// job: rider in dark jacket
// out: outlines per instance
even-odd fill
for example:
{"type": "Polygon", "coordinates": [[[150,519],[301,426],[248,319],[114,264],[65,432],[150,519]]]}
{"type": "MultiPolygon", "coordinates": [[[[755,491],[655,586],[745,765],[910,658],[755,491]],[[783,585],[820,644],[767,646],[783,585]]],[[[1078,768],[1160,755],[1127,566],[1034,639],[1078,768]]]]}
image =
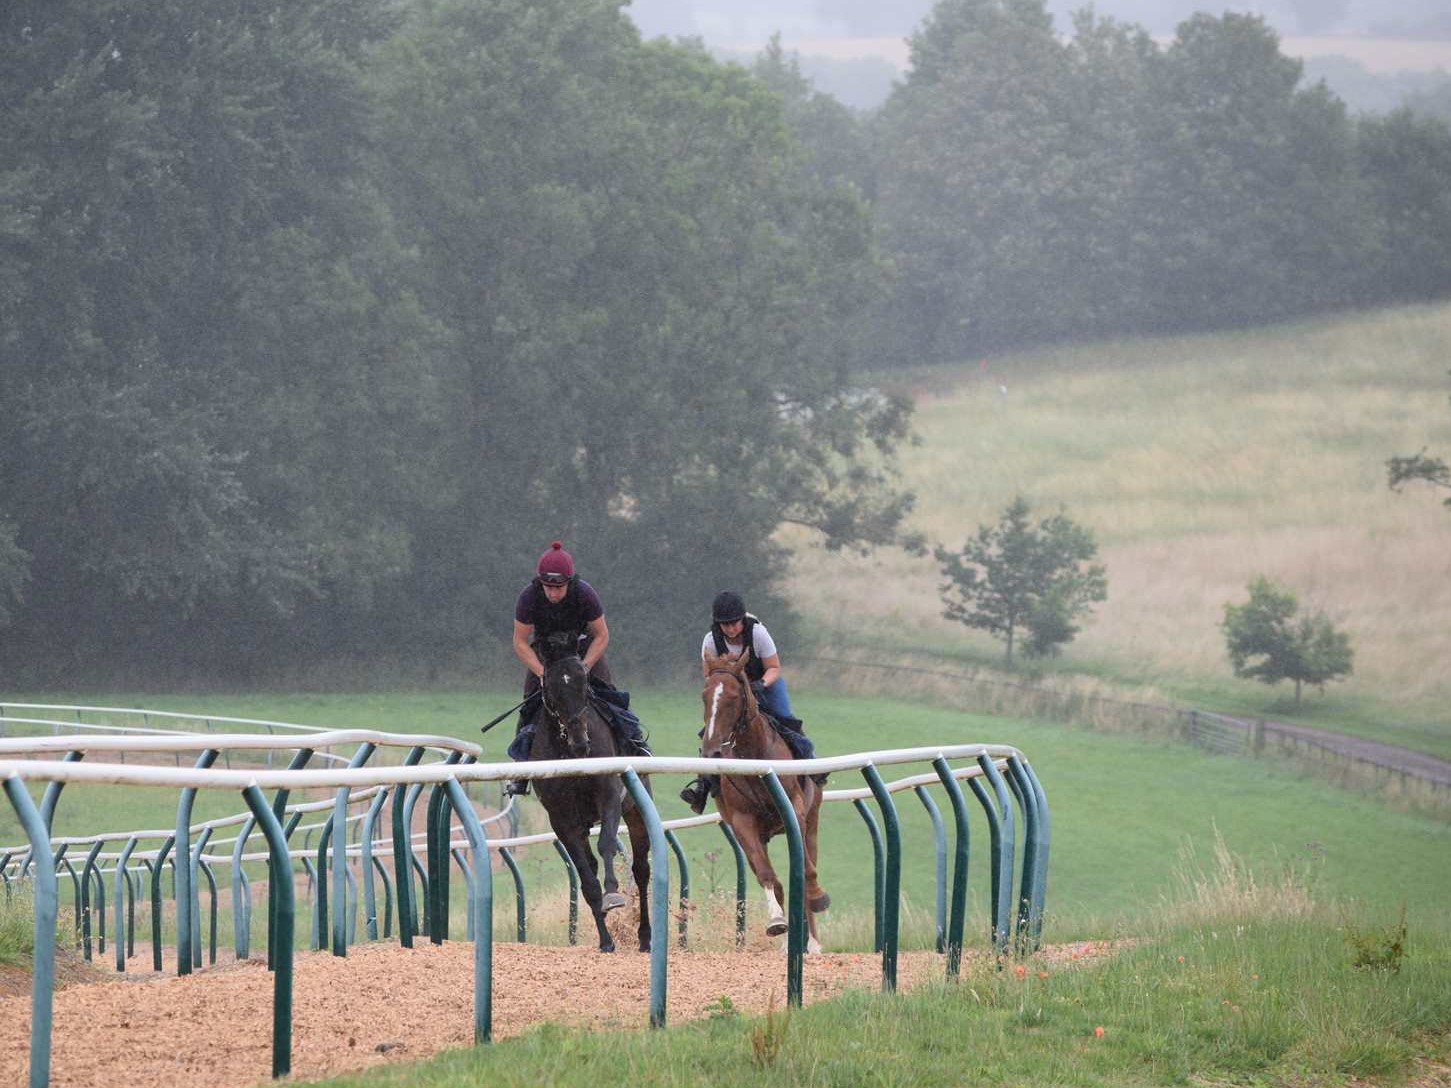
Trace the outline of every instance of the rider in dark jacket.
{"type": "MultiPolygon", "coordinates": [[[[546,667],[535,647],[546,641],[573,640],[591,680],[591,690],[622,743],[622,751],[650,755],[637,718],[628,710],[628,695],[615,689],[604,653],[610,638],[602,601],[594,588],[575,573],[572,557],[557,540],[539,557],[535,576],[519,595],[515,606],[512,647],[525,667],[524,696],[515,738],[508,751],[511,760],[528,760],[540,700],[536,697],[546,667]]],[[[528,792],[528,780],[511,780],[504,788],[507,795],[521,795],[528,792]]]]}

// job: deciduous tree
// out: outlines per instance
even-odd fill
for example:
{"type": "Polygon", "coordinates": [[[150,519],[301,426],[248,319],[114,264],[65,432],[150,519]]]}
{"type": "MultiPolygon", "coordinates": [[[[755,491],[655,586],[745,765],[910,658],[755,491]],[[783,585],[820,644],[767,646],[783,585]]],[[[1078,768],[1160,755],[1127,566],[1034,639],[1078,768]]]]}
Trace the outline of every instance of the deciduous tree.
{"type": "Polygon", "coordinates": [[[997,526],[984,525],[956,553],[938,545],[934,554],[949,581],[941,587],[946,617],[1005,640],[1007,664],[1012,665],[1016,640],[1020,631],[1028,632],[1027,653],[1036,656],[1055,654],[1080,631],[1076,621],[1087,613],[1092,604],[1107,599],[1107,582],[1104,567],[1094,562],[1098,548],[1091,532],[1061,511],[1033,525],[1030,520],[1031,507],[1021,495],[1008,506],[997,526]]]}
{"type": "Polygon", "coordinates": [[[1249,600],[1242,604],[1226,604],[1222,626],[1234,674],[1272,685],[1286,679],[1295,683],[1295,705],[1300,706],[1302,685],[1309,684],[1322,689],[1327,682],[1350,674],[1354,660],[1347,633],[1338,630],[1324,613],[1300,615],[1296,594],[1260,575],[1248,584],[1249,600]]]}

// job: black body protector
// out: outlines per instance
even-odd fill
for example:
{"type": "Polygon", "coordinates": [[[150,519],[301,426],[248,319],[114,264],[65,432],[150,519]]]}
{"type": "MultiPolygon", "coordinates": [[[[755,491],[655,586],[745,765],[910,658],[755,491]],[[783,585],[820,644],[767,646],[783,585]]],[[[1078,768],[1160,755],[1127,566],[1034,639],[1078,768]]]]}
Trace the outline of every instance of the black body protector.
{"type": "Polygon", "coordinates": [[[582,620],[579,596],[577,589],[579,578],[575,575],[570,577],[565,595],[557,604],[550,603],[544,592],[542,580],[536,576],[532,583],[535,596],[533,608],[534,621],[533,644],[537,645],[545,640],[556,640],[562,644],[572,635],[577,641],[587,635],[587,624],[582,620]]]}
{"type": "MultiPolygon", "coordinates": [[[[588,624],[583,618],[577,586],[580,578],[571,575],[565,594],[557,604],[549,603],[537,575],[532,584],[535,595],[532,645],[544,660],[546,655],[540,652],[545,644],[583,655],[589,644],[588,624]]],[[[616,689],[607,663],[601,658],[589,673],[590,690],[596,705],[615,733],[623,754],[652,755],[637,715],[629,710],[629,693],[616,689]]],[[[541,680],[530,672],[527,676],[524,693],[527,704],[521,708],[515,738],[508,750],[509,757],[515,761],[528,759],[536,720],[542,709],[541,700],[528,701],[540,688],[541,680]]]]}
{"type": "MultiPolygon", "coordinates": [[[[746,664],[745,671],[748,680],[753,683],[759,682],[763,679],[766,669],[754,650],[753,629],[759,619],[747,612],[744,617],[741,636],[746,664]]],[[[728,653],[727,642],[719,622],[713,622],[711,632],[717,656],[728,653]]]]}

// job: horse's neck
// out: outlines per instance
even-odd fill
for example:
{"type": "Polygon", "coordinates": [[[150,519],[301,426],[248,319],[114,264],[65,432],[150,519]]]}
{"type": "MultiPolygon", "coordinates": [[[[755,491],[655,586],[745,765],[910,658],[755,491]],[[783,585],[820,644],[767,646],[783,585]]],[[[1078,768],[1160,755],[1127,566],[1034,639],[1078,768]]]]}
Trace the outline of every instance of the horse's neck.
{"type": "MultiPolygon", "coordinates": [[[[746,741],[744,745],[738,743],[736,747],[738,755],[743,748],[752,753],[749,758],[771,758],[771,751],[775,746],[785,747],[784,743],[768,720],[758,704],[749,704],[746,709],[745,717],[746,725],[746,741]]],[[[790,756],[789,748],[786,749],[786,757],[790,756]]]]}

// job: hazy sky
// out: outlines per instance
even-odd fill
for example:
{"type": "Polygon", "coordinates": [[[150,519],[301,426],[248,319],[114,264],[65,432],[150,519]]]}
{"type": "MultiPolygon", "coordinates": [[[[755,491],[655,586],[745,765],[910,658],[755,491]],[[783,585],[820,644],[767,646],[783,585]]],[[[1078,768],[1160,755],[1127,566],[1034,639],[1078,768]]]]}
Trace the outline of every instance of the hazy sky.
{"type": "MultiPolygon", "coordinates": [[[[906,37],[932,7],[932,0],[633,0],[628,11],[646,35],[699,35],[712,47],[749,47],[760,43],[779,30],[786,41],[825,38],[906,37]]],[[[1258,0],[1254,3],[1236,6],[1233,10],[1253,10],[1263,14],[1282,36],[1373,34],[1383,37],[1451,40],[1451,5],[1444,0],[1258,0]]],[[[1197,10],[1223,11],[1225,6],[1187,0],[1097,0],[1093,7],[1101,14],[1144,25],[1154,33],[1170,34],[1177,23],[1197,10]]],[[[1086,5],[1078,0],[1047,0],[1061,28],[1067,25],[1066,12],[1086,5]]]]}

